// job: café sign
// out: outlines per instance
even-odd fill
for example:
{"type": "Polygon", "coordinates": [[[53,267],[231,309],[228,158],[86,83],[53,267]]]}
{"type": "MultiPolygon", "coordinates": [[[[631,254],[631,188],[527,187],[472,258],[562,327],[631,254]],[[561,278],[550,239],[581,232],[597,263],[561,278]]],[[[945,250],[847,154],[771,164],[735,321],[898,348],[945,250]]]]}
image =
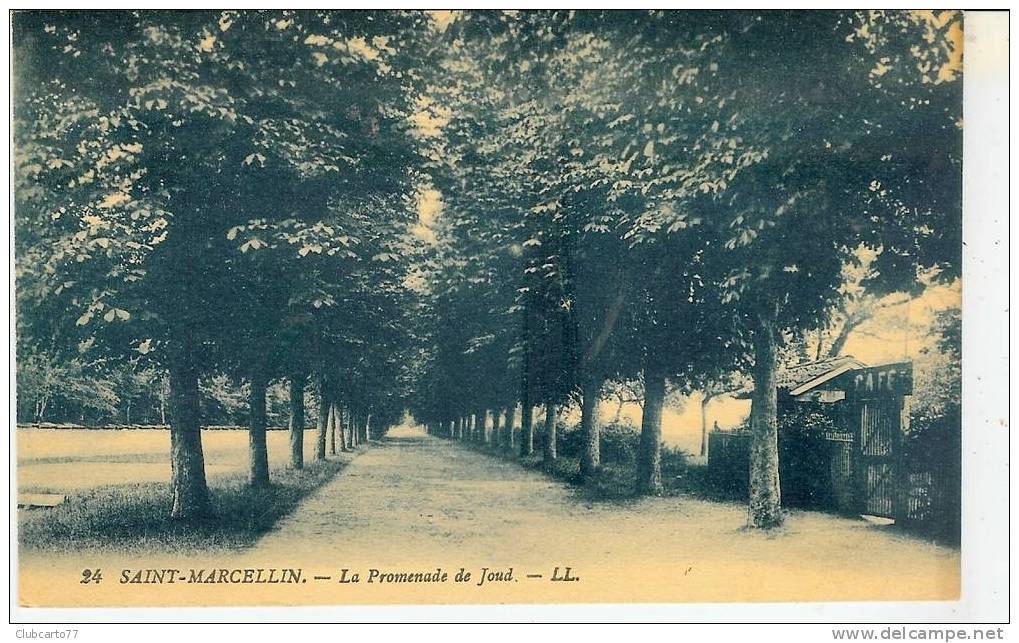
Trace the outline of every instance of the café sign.
{"type": "Polygon", "coordinates": [[[847,392],[853,397],[860,399],[867,399],[911,395],[913,387],[912,362],[903,362],[859,369],[847,373],[848,381],[847,392]]]}

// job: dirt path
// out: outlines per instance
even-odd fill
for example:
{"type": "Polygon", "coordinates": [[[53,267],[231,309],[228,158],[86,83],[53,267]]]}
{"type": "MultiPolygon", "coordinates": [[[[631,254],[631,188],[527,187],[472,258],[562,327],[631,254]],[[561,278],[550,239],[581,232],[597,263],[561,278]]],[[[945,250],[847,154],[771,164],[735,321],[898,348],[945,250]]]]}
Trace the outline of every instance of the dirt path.
{"type": "Polygon", "coordinates": [[[339,605],[358,604],[799,601],[953,599],[959,592],[959,552],[916,540],[865,523],[812,512],[793,512],[780,533],[761,533],[745,529],[745,507],[686,498],[643,499],[624,504],[588,502],[571,487],[509,462],[403,427],[364,452],[247,551],[231,555],[103,554],[84,552],[22,561],[20,581],[32,605],[223,605],[339,605]],[[300,569],[300,582],[287,584],[212,583],[123,584],[123,572],[163,568],[218,574],[222,571],[300,569]],[[445,583],[367,582],[374,568],[379,574],[448,573],[445,583]],[[82,567],[102,569],[107,580],[99,585],[79,585],[82,567]],[[485,568],[504,577],[477,584],[485,568]],[[557,566],[561,577],[569,566],[571,581],[552,580],[557,566]],[[472,574],[470,581],[454,582],[461,569],[472,574]],[[344,568],[349,580],[357,573],[360,583],[340,583],[344,568]]]}
{"type": "Polygon", "coordinates": [[[782,533],[763,534],[745,530],[745,510],[740,506],[684,498],[646,499],[623,505],[587,502],[568,486],[513,464],[404,427],[358,458],[344,473],[322,488],[244,557],[248,562],[282,561],[323,570],[323,560],[335,560],[331,577],[344,568],[361,574],[362,585],[345,588],[353,602],[366,597],[412,601],[591,601],[848,600],[890,598],[950,598],[958,593],[958,552],[895,534],[867,523],[810,512],[794,512],[782,533]],[[423,589],[419,586],[368,586],[362,581],[372,567],[384,571],[426,571],[437,566],[449,571],[513,568],[513,582],[423,589]],[[560,583],[549,581],[555,566],[568,567],[581,581],[560,583]]]}

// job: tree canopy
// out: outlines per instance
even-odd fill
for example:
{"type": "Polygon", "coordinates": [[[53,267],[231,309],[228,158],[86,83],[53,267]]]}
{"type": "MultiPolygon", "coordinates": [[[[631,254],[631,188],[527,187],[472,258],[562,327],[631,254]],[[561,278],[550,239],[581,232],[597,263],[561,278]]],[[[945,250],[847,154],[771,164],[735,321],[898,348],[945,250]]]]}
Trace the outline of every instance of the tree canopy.
{"type": "MultiPolygon", "coordinates": [[[[852,293],[910,293],[960,275],[962,16],[955,12],[855,11],[195,11],[27,12],[15,14],[14,116],[19,376],[19,408],[41,419],[56,382],[130,371],[120,388],[164,380],[174,446],[175,513],[183,517],[207,511],[200,441],[199,381],[222,376],[249,387],[254,462],[264,460],[265,394],[273,380],[290,379],[294,417],[302,418],[305,379],[315,375],[320,427],[331,404],[365,423],[392,424],[407,409],[421,422],[462,428],[521,405],[523,430],[532,436],[532,407],[579,404],[584,445],[580,474],[589,479],[600,468],[598,404],[607,381],[640,381],[645,399],[637,490],[660,494],[660,424],[666,388],[701,391],[748,374],[754,380],[751,514],[757,527],[779,522],[775,377],[786,338],[843,323],[852,293]],[[865,261],[854,291],[845,285],[865,261]]],[[[112,390],[87,403],[103,409],[117,396],[112,390]]]]}

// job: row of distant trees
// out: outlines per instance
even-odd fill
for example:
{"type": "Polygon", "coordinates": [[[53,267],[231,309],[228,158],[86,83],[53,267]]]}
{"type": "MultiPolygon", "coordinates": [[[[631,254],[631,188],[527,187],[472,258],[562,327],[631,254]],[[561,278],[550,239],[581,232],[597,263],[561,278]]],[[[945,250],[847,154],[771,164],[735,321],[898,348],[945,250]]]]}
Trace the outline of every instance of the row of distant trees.
{"type": "Polygon", "coordinates": [[[661,493],[661,415],[667,387],[718,392],[744,377],[752,381],[750,508],[751,524],[766,528],[782,522],[778,478],[776,378],[783,354],[805,337],[815,337],[814,357],[840,351],[858,318],[846,315],[850,297],[913,296],[930,284],[958,277],[961,251],[961,15],[949,12],[577,12],[474,13],[450,22],[447,45],[427,93],[435,118],[447,122],[429,164],[446,206],[437,228],[438,247],[426,266],[423,318],[431,323],[413,408],[416,416],[449,433],[520,406],[524,453],[534,430],[533,408],[543,404],[550,419],[566,403],[581,409],[581,477],[591,479],[600,468],[598,403],[608,381],[642,381],[643,409],[636,487],[641,493],[661,493]],[[848,291],[851,270],[867,266],[856,292],[848,291]]]}
{"type": "MultiPolygon", "coordinates": [[[[18,425],[70,425],[90,427],[119,426],[167,426],[169,419],[169,382],[165,372],[152,366],[138,367],[128,364],[114,364],[105,368],[78,360],[30,354],[19,360],[17,406],[18,425]]],[[[245,383],[234,381],[225,374],[221,373],[199,379],[201,414],[205,424],[223,426],[244,426],[248,419],[249,388],[245,383]]],[[[287,381],[274,381],[266,389],[266,412],[269,425],[275,427],[288,426],[290,407],[287,381]]],[[[309,408],[307,422],[315,420],[315,408],[309,408]]],[[[309,385],[308,396],[318,395],[316,389],[309,385]]]]}

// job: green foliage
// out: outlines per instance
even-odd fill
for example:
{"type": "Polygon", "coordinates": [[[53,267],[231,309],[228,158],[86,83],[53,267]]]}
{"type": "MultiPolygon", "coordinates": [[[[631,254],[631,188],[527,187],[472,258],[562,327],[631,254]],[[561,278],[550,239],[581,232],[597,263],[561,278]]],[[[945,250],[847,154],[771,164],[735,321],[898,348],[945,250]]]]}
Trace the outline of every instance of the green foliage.
{"type": "MultiPolygon", "coordinates": [[[[749,366],[748,335],[760,310],[771,311],[779,328],[799,332],[824,326],[842,301],[846,266],[858,263],[861,246],[876,256],[865,285],[872,295],[916,289],[918,271],[932,267],[946,277],[958,271],[959,89],[957,14],[950,12],[589,12],[467,13],[444,31],[446,50],[427,95],[444,134],[433,138],[427,164],[445,204],[429,279],[436,325],[452,333],[438,336],[438,352],[423,373],[430,395],[480,408],[504,404],[507,396],[562,401],[576,388],[578,373],[634,378],[649,359],[687,389],[708,387],[749,366]]],[[[441,402],[429,414],[454,413],[441,402]]]]}
{"type": "MultiPolygon", "coordinates": [[[[172,359],[187,359],[212,376],[249,377],[255,369],[278,375],[329,369],[365,409],[393,404],[400,367],[396,355],[405,341],[402,318],[408,299],[403,283],[415,245],[408,232],[413,216],[415,146],[406,125],[415,96],[412,68],[428,59],[414,41],[427,19],[421,14],[398,12],[149,12],[23,12],[15,16],[16,68],[15,155],[19,344],[23,354],[42,351],[35,338],[54,338],[55,360],[74,359],[74,347],[89,361],[106,360],[167,366],[172,359]]],[[[221,396],[213,414],[235,416],[237,410],[221,396]]]]}
{"type": "Polygon", "coordinates": [[[791,403],[784,406],[779,418],[779,430],[781,434],[792,433],[797,433],[809,435],[817,435],[825,433],[838,431],[840,424],[830,406],[811,403],[791,403]]]}
{"type": "Polygon", "coordinates": [[[921,435],[929,431],[940,431],[947,434],[961,431],[962,378],[961,371],[961,309],[950,308],[936,314],[933,333],[938,339],[934,345],[923,350],[920,358],[914,365],[915,378],[913,395],[910,401],[911,406],[910,431],[912,435],[921,435]]]}
{"type": "Polygon", "coordinates": [[[108,424],[155,424],[161,422],[168,395],[167,383],[160,373],[153,368],[136,365],[123,366],[106,360],[88,361],[79,357],[67,358],[58,351],[32,352],[32,343],[25,342],[19,350],[17,389],[17,419],[19,424],[46,422],[95,425],[108,424]]]}
{"type": "MultiPolygon", "coordinates": [[[[630,465],[635,464],[639,434],[633,427],[622,424],[609,423],[602,427],[600,434],[600,445],[603,462],[630,465]]],[[[559,456],[566,458],[575,458],[580,456],[582,449],[582,436],[578,427],[560,426],[558,449],[559,456]]]]}
{"type": "Polygon", "coordinates": [[[223,425],[245,426],[247,419],[249,392],[249,386],[231,380],[227,375],[221,373],[199,380],[199,390],[202,401],[202,416],[210,423],[215,420],[221,420],[223,425]]]}

